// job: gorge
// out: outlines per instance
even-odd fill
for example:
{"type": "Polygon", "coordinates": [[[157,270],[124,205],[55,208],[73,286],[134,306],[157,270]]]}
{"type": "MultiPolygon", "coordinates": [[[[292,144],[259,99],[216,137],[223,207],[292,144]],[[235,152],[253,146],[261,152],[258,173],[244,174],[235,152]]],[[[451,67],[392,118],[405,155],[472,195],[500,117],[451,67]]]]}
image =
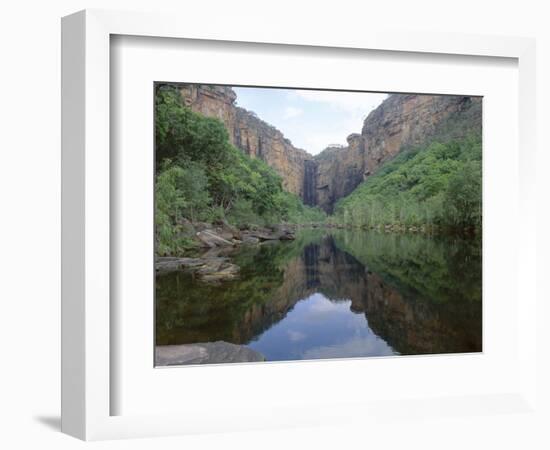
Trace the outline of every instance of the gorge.
{"type": "Polygon", "coordinates": [[[336,202],[353,192],[356,187],[377,172],[380,167],[405,149],[423,144],[437,136],[440,140],[462,138],[468,132],[481,126],[481,97],[408,94],[390,95],[365,118],[360,133],[352,133],[347,138],[347,147],[329,147],[317,155],[312,155],[303,149],[297,148],[277,129],[259,118],[255,113],[237,106],[237,96],[230,86],[187,84],[175,84],[181,95],[184,104],[192,110],[205,116],[220,119],[228,132],[231,143],[252,158],[258,158],[264,161],[282,177],[284,189],[299,196],[306,205],[319,207],[329,214],[333,212],[336,202]],[[448,131],[448,124],[451,120],[463,124],[448,131]]]}
{"type": "Polygon", "coordinates": [[[317,91],[316,99],[324,97],[325,105],[297,103],[294,92],[176,83],[158,83],[155,92],[155,365],[210,364],[399,355],[482,352],[482,99],[477,97],[409,94],[369,95],[351,94],[359,113],[342,122],[334,105],[344,98],[317,91]],[[362,121],[361,131],[347,135],[347,145],[330,145],[316,155],[295,146],[281,131],[237,104],[237,95],[277,123],[281,117],[294,139],[318,149],[348,128],[368,108],[373,109],[362,121]],[[286,116],[291,107],[303,107],[301,119],[286,116]]]}

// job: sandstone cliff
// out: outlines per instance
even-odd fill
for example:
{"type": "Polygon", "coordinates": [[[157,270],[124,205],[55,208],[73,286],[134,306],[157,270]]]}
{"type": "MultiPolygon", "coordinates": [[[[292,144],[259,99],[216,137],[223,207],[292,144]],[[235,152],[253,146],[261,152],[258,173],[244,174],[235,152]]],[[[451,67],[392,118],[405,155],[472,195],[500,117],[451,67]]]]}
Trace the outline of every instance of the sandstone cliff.
{"type": "Polygon", "coordinates": [[[376,172],[381,165],[395,156],[405,148],[422,144],[433,138],[444,140],[451,138],[461,137],[475,127],[481,127],[481,98],[454,96],[403,94],[395,94],[389,96],[382,104],[370,113],[364,122],[361,134],[353,134],[348,137],[348,146],[343,148],[328,148],[314,158],[317,163],[317,204],[328,212],[332,212],[335,202],[339,199],[348,195],[365,179],[376,172]],[[451,119],[455,122],[449,126],[451,119]]]}
{"type": "Polygon", "coordinates": [[[328,148],[314,158],[317,164],[317,196],[316,203],[327,212],[332,212],[335,202],[349,194],[364,180],[365,164],[365,140],[361,134],[352,134],[347,138],[348,146],[343,148],[328,148]]]}
{"type": "Polygon", "coordinates": [[[193,110],[206,116],[220,119],[225,125],[232,143],[253,158],[259,158],[263,160],[277,172],[283,178],[283,186],[286,190],[304,198],[304,173],[305,161],[313,158],[306,151],[296,148],[279,130],[258,118],[255,113],[246,110],[235,105],[236,94],[229,86],[185,84],[178,86],[185,104],[193,110]]]}
{"type": "Polygon", "coordinates": [[[254,113],[243,108],[237,107],[235,124],[233,128],[233,134],[234,144],[250,156],[260,158],[277,171],[283,179],[283,186],[286,190],[304,198],[304,186],[305,162],[313,157],[305,151],[297,148],[277,129],[258,118],[254,113]]]}
{"type": "Polygon", "coordinates": [[[361,132],[352,134],[347,138],[348,146],[341,148],[328,148],[315,157],[303,150],[295,147],[279,130],[258,118],[255,113],[236,106],[236,94],[229,86],[181,84],[179,88],[184,102],[193,110],[207,116],[219,118],[226,126],[232,143],[253,158],[261,158],[281,175],[284,189],[301,197],[305,204],[319,206],[330,213],[339,199],[348,195],[365,179],[376,172],[380,166],[405,148],[421,144],[435,137],[447,139],[481,126],[481,98],[459,96],[392,94],[365,119],[361,132]],[[462,126],[455,126],[450,132],[447,125],[453,117],[455,122],[462,122],[462,126]]]}

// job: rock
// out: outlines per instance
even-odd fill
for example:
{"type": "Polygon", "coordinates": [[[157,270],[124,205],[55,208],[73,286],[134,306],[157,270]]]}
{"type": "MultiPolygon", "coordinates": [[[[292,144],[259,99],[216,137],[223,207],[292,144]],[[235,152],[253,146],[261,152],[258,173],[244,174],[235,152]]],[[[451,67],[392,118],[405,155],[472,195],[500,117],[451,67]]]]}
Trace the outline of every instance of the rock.
{"type": "Polygon", "coordinates": [[[284,241],[295,240],[296,237],[295,236],[293,233],[289,233],[281,235],[279,239],[284,241]]]}
{"type": "Polygon", "coordinates": [[[197,231],[201,231],[208,230],[213,228],[213,225],[209,223],[203,222],[196,222],[195,221],[194,226],[197,231]]]}
{"type": "Polygon", "coordinates": [[[242,243],[245,244],[252,245],[257,244],[260,242],[259,238],[249,235],[243,235],[242,239],[242,243]]]}
{"type": "Polygon", "coordinates": [[[219,236],[229,241],[235,239],[239,240],[241,238],[241,234],[239,230],[235,227],[225,222],[222,223],[222,224],[214,228],[212,231],[219,236]]]}
{"type": "Polygon", "coordinates": [[[230,234],[233,239],[240,240],[241,238],[241,234],[240,230],[236,227],[226,222],[224,222],[222,226],[224,233],[230,234]]]}
{"type": "Polygon", "coordinates": [[[155,351],[155,366],[161,366],[184,365],[195,364],[213,364],[243,362],[258,362],[267,360],[264,355],[245,346],[233,344],[223,341],[216,342],[176,345],[156,346],[155,351]]]}
{"type": "Polygon", "coordinates": [[[180,258],[179,260],[182,267],[187,268],[194,268],[204,266],[205,262],[203,259],[199,258],[180,258]]]}
{"type": "Polygon", "coordinates": [[[424,143],[437,133],[438,128],[444,127],[446,120],[455,113],[465,112],[462,119],[466,126],[462,129],[474,129],[481,125],[481,99],[457,96],[401,94],[391,95],[369,114],[364,121],[361,133],[355,133],[348,136],[348,145],[343,148],[329,147],[315,157],[317,173],[310,175],[316,179],[317,187],[317,205],[329,213],[333,211],[335,203],[341,198],[350,194],[362,181],[376,173],[383,164],[393,158],[404,148],[424,143]]]}
{"type": "Polygon", "coordinates": [[[217,247],[229,246],[233,246],[233,243],[214,233],[213,231],[206,229],[197,233],[196,236],[203,245],[204,246],[212,248],[217,247]]]}
{"type": "Polygon", "coordinates": [[[179,258],[169,257],[157,258],[155,266],[157,274],[160,275],[180,270],[191,272],[202,281],[215,283],[228,280],[232,280],[239,277],[240,267],[230,262],[227,257],[219,256],[221,249],[217,248],[213,248],[207,252],[200,258],[179,258]]]}
{"type": "Polygon", "coordinates": [[[232,263],[228,262],[227,258],[210,258],[205,260],[205,264],[198,269],[195,273],[198,278],[206,282],[217,282],[231,280],[239,277],[240,267],[232,263]]]}
{"type": "Polygon", "coordinates": [[[255,237],[262,241],[271,240],[279,240],[281,234],[278,232],[264,228],[261,229],[248,231],[248,235],[254,237],[255,237]]]}
{"type": "Polygon", "coordinates": [[[170,257],[157,257],[155,261],[155,267],[156,273],[161,274],[167,273],[175,271],[180,270],[182,266],[181,265],[180,258],[170,257]]]}
{"type": "Polygon", "coordinates": [[[277,240],[278,238],[268,232],[262,231],[250,231],[248,235],[248,236],[253,237],[259,240],[259,241],[270,240],[277,240]]]}
{"type": "Polygon", "coordinates": [[[295,240],[295,236],[294,232],[291,228],[283,226],[278,229],[279,239],[282,240],[295,240]]]}
{"type": "Polygon", "coordinates": [[[224,228],[218,227],[216,227],[213,231],[217,236],[221,237],[226,240],[230,242],[234,239],[234,237],[233,233],[223,229],[224,228]]]}
{"type": "Polygon", "coordinates": [[[191,269],[189,270],[196,269],[205,265],[205,261],[200,258],[188,258],[166,257],[158,257],[155,262],[155,268],[157,273],[162,274],[180,270],[191,269]]]}
{"type": "Polygon", "coordinates": [[[178,223],[179,226],[181,230],[181,235],[184,236],[194,237],[196,233],[196,231],[195,227],[192,222],[185,218],[182,218],[178,223]]]}

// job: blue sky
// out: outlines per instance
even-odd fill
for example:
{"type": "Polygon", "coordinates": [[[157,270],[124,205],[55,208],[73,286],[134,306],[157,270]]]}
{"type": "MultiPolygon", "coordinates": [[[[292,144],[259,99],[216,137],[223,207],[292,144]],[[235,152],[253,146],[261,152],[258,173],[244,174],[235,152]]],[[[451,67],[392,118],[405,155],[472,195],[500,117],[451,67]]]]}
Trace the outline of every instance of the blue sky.
{"type": "Polygon", "coordinates": [[[285,89],[236,87],[237,104],[256,113],[263,120],[278,128],[285,136],[290,139],[295,147],[301,148],[312,154],[317,154],[330,144],[347,144],[346,139],[350,133],[360,133],[364,118],[386,98],[388,94],[285,89]]]}

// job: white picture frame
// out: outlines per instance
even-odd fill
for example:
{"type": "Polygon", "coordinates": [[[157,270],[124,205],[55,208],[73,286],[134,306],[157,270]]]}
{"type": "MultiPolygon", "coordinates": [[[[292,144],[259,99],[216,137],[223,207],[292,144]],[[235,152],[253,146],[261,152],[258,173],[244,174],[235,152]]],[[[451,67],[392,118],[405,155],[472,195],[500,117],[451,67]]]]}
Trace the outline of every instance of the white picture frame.
{"type": "MultiPolygon", "coordinates": [[[[531,232],[535,222],[532,175],[535,164],[535,45],[533,39],[428,33],[424,34],[353,30],[343,34],[331,35],[313,30],[306,35],[298,30],[284,30],[259,24],[244,28],[221,22],[207,28],[198,21],[182,21],[169,15],[87,10],[62,18],[62,387],[62,430],[66,433],[87,440],[155,436],[214,431],[226,431],[315,424],[349,420],[352,416],[373,417],[381,414],[391,418],[396,400],[400,403],[400,414],[427,410],[435,414],[462,414],[497,413],[504,409],[522,413],[536,407],[536,300],[533,264],[536,246],[535,235],[531,232]],[[505,58],[517,61],[518,87],[517,101],[519,146],[518,177],[514,190],[518,213],[522,218],[514,229],[513,273],[517,276],[511,286],[532,286],[532,295],[524,288],[520,302],[517,290],[512,293],[517,309],[517,376],[505,391],[466,393],[461,397],[423,394],[418,398],[399,396],[386,400],[312,404],[308,399],[300,408],[283,402],[268,410],[247,413],[250,420],[242,421],[232,408],[220,404],[220,413],[214,418],[203,413],[166,413],[112,414],[114,390],[121,388],[112,379],[113,352],[111,339],[117,332],[112,316],[110,300],[112,292],[111,266],[111,185],[116,174],[111,173],[110,163],[111,53],[111,39],[114,35],[261,44],[281,44],[306,48],[326,48],[334,52],[361,49],[409,54],[411,58],[441,55],[505,58]]],[[[267,366],[261,371],[284,371],[286,366],[267,366]]],[[[343,362],[341,370],[352,370],[352,364],[343,362]]]]}

